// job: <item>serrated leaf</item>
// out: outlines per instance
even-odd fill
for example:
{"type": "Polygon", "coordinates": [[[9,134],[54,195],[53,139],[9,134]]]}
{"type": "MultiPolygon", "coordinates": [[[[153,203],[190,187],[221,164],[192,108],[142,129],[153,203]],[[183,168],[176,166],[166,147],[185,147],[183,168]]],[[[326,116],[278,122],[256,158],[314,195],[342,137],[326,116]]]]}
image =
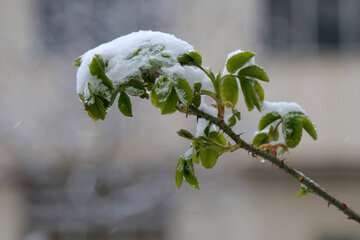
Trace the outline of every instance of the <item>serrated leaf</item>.
{"type": "Polygon", "coordinates": [[[205,149],[200,151],[200,156],[201,162],[204,167],[208,169],[210,169],[214,167],[217,161],[218,157],[218,152],[215,150],[209,149],[205,149]]]}
{"type": "Polygon", "coordinates": [[[197,178],[195,174],[195,173],[193,165],[192,160],[186,160],[184,166],[184,177],[188,184],[194,188],[198,190],[200,189],[199,186],[197,178]]]}
{"type": "Polygon", "coordinates": [[[105,63],[101,57],[97,54],[95,54],[92,61],[89,66],[89,68],[91,75],[95,76],[99,79],[100,79],[102,84],[109,88],[110,91],[114,90],[113,84],[112,83],[110,79],[106,76],[105,71],[105,63]]]}
{"type": "Polygon", "coordinates": [[[269,82],[269,79],[266,73],[263,68],[260,67],[256,65],[251,65],[249,66],[244,68],[239,71],[238,75],[242,77],[249,77],[255,79],[261,80],[262,81],[269,82]]]}
{"type": "Polygon", "coordinates": [[[186,80],[181,78],[177,78],[174,85],[176,92],[180,100],[185,106],[189,106],[191,104],[193,97],[193,93],[191,88],[189,84],[186,80]]]}
{"type": "Polygon", "coordinates": [[[308,134],[315,140],[317,140],[317,133],[315,128],[313,124],[310,119],[309,119],[306,117],[301,117],[303,120],[303,127],[308,134]]]}
{"type": "Polygon", "coordinates": [[[146,90],[142,83],[142,82],[139,81],[134,79],[131,79],[126,85],[125,92],[128,94],[132,96],[143,96],[146,92],[146,90]]]}
{"type": "Polygon", "coordinates": [[[124,92],[122,92],[119,97],[118,102],[118,106],[119,110],[123,113],[124,116],[132,117],[132,107],[130,99],[128,95],[124,92]]]}
{"type": "Polygon", "coordinates": [[[263,144],[267,143],[268,138],[268,134],[264,132],[259,132],[258,135],[257,133],[253,139],[252,144],[253,145],[256,147],[258,147],[262,145],[263,144]]]}
{"type": "Polygon", "coordinates": [[[226,140],[224,136],[219,132],[216,132],[214,131],[209,134],[209,139],[211,139],[211,140],[219,145],[224,146],[226,146],[226,140]]]}
{"type": "Polygon", "coordinates": [[[269,113],[265,115],[260,119],[259,124],[259,130],[262,130],[268,126],[268,125],[281,118],[281,117],[278,113],[274,112],[270,112],[272,113],[269,113]]]}
{"type": "Polygon", "coordinates": [[[175,181],[178,188],[180,189],[181,186],[184,178],[184,174],[185,160],[182,158],[181,157],[178,161],[176,168],[175,175],[175,181]]]}
{"type": "Polygon", "coordinates": [[[190,132],[184,129],[180,129],[177,133],[178,135],[185,138],[190,140],[194,140],[195,138],[190,132]]]}
{"type": "Polygon", "coordinates": [[[154,98],[155,96],[157,100],[157,101],[161,103],[166,101],[170,95],[172,91],[173,87],[173,84],[171,80],[166,76],[162,77],[163,78],[158,79],[156,83],[153,91],[155,94],[154,98]]]}
{"type": "Polygon", "coordinates": [[[81,64],[81,57],[79,57],[75,59],[73,63],[74,66],[79,67],[81,64]]]}
{"type": "Polygon", "coordinates": [[[303,122],[301,117],[295,116],[292,117],[288,115],[288,114],[283,117],[282,123],[282,127],[283,135],[284,136],[287,147],[292,148],[296,147],[299,143],[301,139],[302,135],[303,122]]]}
{"type": "Polygon", "coordinates": [[[197,52],[194,51],[186,54],[184,54],[178,58],[178,62],[183,66],[189,65],[192,66],[201,66],[202,62],[202,60],[201,55],[197,52]]]}
{"type": "Polygon", "coordinates": [[[238,99],[239,91],[237,81],[235,77],[233,76],[225,76],[221,84],[221,94],[223,101],[225,101],[230,102],[234,107],[236,104],[238,99]]]}
{"type": "Polygon", "coordinates": [[[255,53],[249,52],[250,51],[246,51],[234,55],[229,58],[226,64],[227,71],[230,73],[234,73],[239,69],[249,62],[251,58],[255,56],[255,53]]]}

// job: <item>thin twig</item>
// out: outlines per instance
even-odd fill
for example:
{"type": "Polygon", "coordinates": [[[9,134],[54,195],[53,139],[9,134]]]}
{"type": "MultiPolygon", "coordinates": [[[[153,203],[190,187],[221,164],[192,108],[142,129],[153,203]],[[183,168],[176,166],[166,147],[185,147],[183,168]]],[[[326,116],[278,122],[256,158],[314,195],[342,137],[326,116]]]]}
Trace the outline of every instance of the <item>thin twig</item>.
{"type": "Polygon", "coordinates": [[[282,170],[289,174],[295,178],[304,185],[316,193],[322,198],[327,201],[329,205],[333,205],[346,215],[348,216],[348,219],[353,220],[360,223],[360,215],[351,209],[348,205],[334,197],[318,184],[308,177],[301,172],[289,166],[275,156],[270,154],[255,147],[249,144],[242,139],[222,120],[214,117],[208,114],[201,111],[197,108],[191,105],[189,108],[193,114],[205,119],[216,125],[221,129],[238,145],[242,148],[269,161],[273,164],[277,166],[282,170]]]}

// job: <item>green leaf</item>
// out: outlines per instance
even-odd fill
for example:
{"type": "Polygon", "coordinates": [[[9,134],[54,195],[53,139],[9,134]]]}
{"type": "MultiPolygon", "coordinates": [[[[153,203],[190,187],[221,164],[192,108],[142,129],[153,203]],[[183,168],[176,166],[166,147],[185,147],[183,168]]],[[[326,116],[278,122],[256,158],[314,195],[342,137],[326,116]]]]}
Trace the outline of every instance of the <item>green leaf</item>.
{"type": "Polygon", "coordinates": [[[81,57],[79,57],[75,59],[73,63],[74,66],[79,67],[81,64],[81,57]]]}
{"type": "Polygon", "coordinates": [[[306,186],[302,185],[301,184],[301,189],[297,196],[297,198],[299,198],[307,195],[308,193],[308,188],[306,186]]]}
{"type": "Polygon", "coordinates": [[[269,113],[265,115],[260,119],[259,126],[259,130],[262,130],[270,124],[277,120],[281,118],[281,117],[278,113],[274,112],[270,112],[272,113],[269,113]]]}
{"type": "Polygon", "coordinates": [[[178,135],[185,138],[190,140],[194,140],[195,138],[190,132],[184,129],[180,129],[177,133],[178,135]]]}
{"type": "Polygon", "coordinates": [[[278,128],[277,126],[276,129],[272,126],[270,126],[269,133],[269,142],[276,141],[278,141],[279,137],[279,133],[278,128]]]}
{"type": "Polygon", "coordinates": [[[235,115],[233,115],[228,119],[229,125],[229,127],[233,127],[236,123],[236,119],[235,115]]]}
{"type": "Polygon", "coordinates": [[[176,111],[176,106],[179,100],[175,90],[173,89],[170,94],[170,95],[165,102],[159,102],[156,97],[156,93],[155,95],[153,90],[151,93],[151,101],[155,107],[161,108],[160,109],[162,114],[168,114],[172,113],[176,111]]]}
{"type": "Polygon", "coordinates": [[[240,83],[244,97],[247,106],[249,111],[251,111],[255,105],[257,109],[261,112],[261,105],[264,98],[264,95],[263,90],[259,84],[255,81],[247,78],[240,77],[240,83]]]}
{"type": "MultiPolygon", "coordinates": [[[[91,101],[87,102],[84,103],[85,109],[88,113],[89,116],[95,120],[100,120],[98,119],[104,120],[107,112],[106,111],[107,108],[104,106],[104,102],[103,101],[99,96],[95,95],[92,91],[90,82],[88,82],[88,89],[91,97],[91,101]]],[[[81,94],[82,99],[83,101],[83,97],[81,94]]]]}
{"type": "Polygon", "coordinates": [[[226,140],[224,136],[219,132],[214,131],[209,134],[209,139],[211,139],[211,140],[219,145],[224,146],[226,146],[226,140]]]}
{"type": "Polygon", "coordinates": [[[189,106],[191,104],[193,97],[193,93],[191,88],[189,84],[186,80],[181,78],[177,78],[174,85],[176,92],[180,100],[185,106],[189,106]]]}
{"type": "Polygon", "coordinates": [[[258,147],[262,145],[263,144],[267,143],[268,137],[268,133],[264,132],[258,132],[260,133],[256,134],[252,142],[252,146],[253,145],[256,147],[258,147]]]}
{"type": "Polygon", "coordinates": [[[199,164],[199,153],[196,153],[193,158],[193,162],[197,164],[199,164]]]}
{"type": "Polygon", "coordinates": [[[194,92],[200,92],[202,85],[202,83],[198,82],[199,83],[195,83],[194,86],[194,92]]]}
{"type": "Polygon", "coordinates": [[[254,88],[257,95],[261,103],[264,101],[264,91],[260,84],[259,85],[258,81],[254,81],[254,88]]]}
{"type": "Polygon", "coordinates": [[[287,147],[292,148],[296,147],[299,143],[301,139],[302,135],[303,122],[301,118],[297,116],[292,116],[288,114],[283,117],[282,124],[283,136],[284,136],[287,147]]]}
{"type": "Polygon", "coordinates": [[[217,161],[219,155],[217,151],[212,149],[205,149],[200,151],[200,156],[201,162],[204,167],[208,169],[210,169],[214,167],[217,161]]]}
{"type": "Polygon", "coordinates": [[[84,104],[85,108],[85,109],[88,113],[89,116],[95,120],[100,120],[98,119],[104,120],[106,115],[106,109],[102,100],[95,95],[94,94],[92,98],[93,100],[93,104],[84,104]]]}
{"type": "Polygon", "coordinates": [[[146,92],[146,90],[142,83],[142,82],[139,81],[134,79],[131,79],[127,84],[126,89],[125,87],[125,92],[128,94],[132,96],[141,96],[145,94],[146,92]]]}
{"type": "Polygon", "coordinates": [[[123,113],[124,116],[132,117],[132,107],[130,99],[128,95],[124,92],[122,92],[119,97],[118,102],[118,106],[119,110],[123,113]]]}
{"type": "Polygon", "coordinates": [[[158,80],[157,81],[155,85],[154,90],[155,96],[158,102],[164,102],[167,100],[171,93],[173,88],[173,83],[166,75],[158,80]]]}
{"type": "Polygon", "coordinates": [[[201,55],[197,52],[195,51],[193,51],[188,54],[192,59],[193,59],[196,64],[200,66],[202,63],[202,59],[201,55]]]}
{"type": "Polygon", "coordinates": [[[105,63],[101,57],[97,54],[95,54],[92,61],[89,66],[89,68],[91,75],[95,76],[99,79],[100,79],[102,84],[109,88],[110,91],[114,90],[113,84],[112,83],[110,79],[106,76],[105,71],[105,63]]]}
{"type": "Polygon", "coordinates": [[[197,52],[194,51],[187,54],[184,54],[178,58],[178,62],[183,66],[187,65],[196,66],[201,66],[202,62],[202,60],[201,55],[197,52]]]}
{"type": "Polygon", "coordinates": [[[194,168],[192,160],[186,160],[184,166],[184,177],[188,184],[194,188],[198,190],[200,189],[199,186],[197,178],[195,174],[194,168]]]}
{"type": "Polygon", "coordinates": [[[256,65],[251,65],[249,66],[244,68],[239,71],[238,75],[242,77],[249,77],[255,79],[261,80],[262,81],[269,82],[269,79],[266,73],[263,68],[260,67],[256,65]]]}
{"type": "Polygon", "coordinates": [[[251,58],[255,56],[255,53],[249,52],[250,51],[246,51],[234,55],[229,58],[226,64],[227,71],[230,73],[234,73],[239,69],[249,62],[251,58]]]}
{"type": "Polygon", "coordinates": [[[308,134],[315,140],[317,140],[317,133],[315,128],[313,124],[310,119],[309,119],[306,117],[301,117],[303,120],[303,127],[308,134]]]}
{"type": "Polygon", "coordinates": [[[178,188],[180,189],[181,186],[184,178],[184,174],[185,160],[182,158],[181,157],[178,161],[176,168],[175,175],[175,181],[178,188]]]}
{"type": "Polygon", "coordinates": [[[234,106],[236,105],[238,98],[239,91],[237,81],[235,77],[233,76],[227,75],[229,76],[225,76],[221,84],[221,94],[223,101],[225,101],[229,102],[234,106]]]}
{"type": "Polygon", "coordinates": [[[234,109],[233,108],[232,112],[235,117],[239,120],[241,120],[241,114],[238,110],[234,109]]]}

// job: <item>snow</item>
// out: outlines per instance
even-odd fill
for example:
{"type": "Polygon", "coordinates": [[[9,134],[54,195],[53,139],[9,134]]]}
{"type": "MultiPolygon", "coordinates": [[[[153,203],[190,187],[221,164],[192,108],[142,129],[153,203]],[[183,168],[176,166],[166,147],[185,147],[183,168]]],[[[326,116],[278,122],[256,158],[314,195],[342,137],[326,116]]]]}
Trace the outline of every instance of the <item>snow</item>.
{"type": "Polygon", "coordinates": [[[264,101],[263,104],[262,109],[262,113],[265,114],[273,112],[276,112],[283,116],[290,112],[300,112],[306,115],[306,113],[302,108],[301,106],[294,102],[274,102],[264,101]]]}
{"type": "MultiPolygon", "coordinates": [[[[198,109],[212,116],[217,118],[218,113],[218,109],[212,106],[208,106],[205,102],[205,97],[203,94],[201,97],[201,103],[198,109]]],[[[202,118],[201,118],[197,120],[196,135],[196,137],[203,136],[204,136],[204,131],[207,126],[208,126],[209,123],[210,122],[202,118]]],[[[210,130],[210,132],[219,130],[213,125],[211,125],[210,130]]],[[[216,102],[214,101],[210,101],[214,103],[216,102]]]]}
{"type": "MultiPolygon", "coordinates": [[[[231,74],[227,71],[226,64],[229,59],[230,58],[235,55],[242,52],[246,52],[243,50],[239,49],[237,50],[232,52],[228,54],[228,55],[225,62],[225,67],[224,67],[222,75],[225,76],[223,75],[231,74]]],[[[249,61],[248,63],[244,64],[244,66],[240,68],[237,72],[234,73],[235,76],[239,70],[250,65],[255,65],[255,57],[252,57],[249,61]]]]}
{"type": "Polygon", "coordinates": [[[173,35],[160,32],[150,31],[139,31],[120,37],[109,42],[100,45],[88,51],[81,56],[81,63],[77,72],[77,93],[82,94],[85,99],[91,97],[88,88],[88,83],[91,83],[92,91],[97,92],[105,90],[99,79],[91,75],[89,70],[89,66],[95,54],[99,54],[106,63],[108,60],[108,65],[105,70],[107,77],[112,81],[115,88],[121,84],[127,81],[129,76],[135,76],[140,74],[139,67],[150,67],[149,58],[155,62],[159,62],[161,66],[167,66],[162,68],[162,72],[159,78],[163,76],[188,78],[192,85],[198,78],[198,82],[202,82],[205,89],[210,89],[209,84],[209,80],[199,70],[192,67],[183,67],[178,63],[177,58],[185,53],[190,52],[194,50],[193,46],[184,41],[177,38],[173,35]]]}

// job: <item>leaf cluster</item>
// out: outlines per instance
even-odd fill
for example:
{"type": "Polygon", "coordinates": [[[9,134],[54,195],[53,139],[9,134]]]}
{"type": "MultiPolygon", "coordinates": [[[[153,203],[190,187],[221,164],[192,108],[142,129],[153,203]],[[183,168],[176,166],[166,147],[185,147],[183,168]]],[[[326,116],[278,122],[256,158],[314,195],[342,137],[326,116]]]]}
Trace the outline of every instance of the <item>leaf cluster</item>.
{"type": "MultiPolygon", "coordinates": [[[[147,66],[139,66],[140,74],[127,77],[127,81],[117,85],[107,76],[108,62],[99,55],[94,55],[88,70],[98,83],[88,82],[89,97],[85,99],[83,95],[78,95],[84,103],[85,109],[94,120],[104,119],[108,110],[118,97],[118,107],[121,113],[128,117],[133,116],[132,109],[131,97],[139,97],[143,99],[150,99],[153,105],[158,108],[162,114],[170,114],[178,111],[191,115],[190,106],[198,108],[204,95],[214,102],[213,107],[217,108],[219,121],[225,121],[229,127],[235,126],[241,119],[241,114],[236,108],[239,99],[239,95],[241,91],[247,110],[251,111],[255,108],[261,112],[264,99],[264,91],[259,82],[269,82],[269,78],[263,68],[254,64],[253,60],[255,53],[247,51],[234,54],[226,61],[226,74],[215,74],[209,69],[202,68],[202,56],[195,51],[184,54],[176,60],[177,64],[197,68],[204,72],[213,85],[214,92],[202,88],[201,81],[195,83],[192,87],[187,80],[181,77],[164,75],[163,69],[171,66],[153,58],[152,53],[164,59],[169,59],[168,55],[162,54],[163,46],[151,46],[147,48],[142,45],[129,58],[140,57],[147,58],[148,62],[147,66]],[[226,111],[232,112],[227,119],[223,119],[226,111]]],[[[180,188],[184,179],[192,187],[199,189],[199,185],[195,171],[194,164],[200,164],[207,169],[213,168],[223,153],[237,150],[242,146],[231,145],[219,131],[211,131],[211,123],[205,129],[202,136],[195,137],[187,130],[180,130],[177,134],[192,141],[189,149],[179,159],[176,168],[175,175],[176,185],[180,188]]],[[[314,125],[306,115],[300,112],[291,112],[282,116],[277,112],[270,112],[261,118],[259,124],[259,131],[253,139],[253,145],[276,155],[278,150],[285,151],[298,145],[301,139],[303,128],[313,139],[317,140],[317,134],[314,125]],[[281,133],[286,144],[272,144],[280,139],[281,133]]],[[[73,65],[80,66],[82,61],[78,57],[73,65]]]]}

